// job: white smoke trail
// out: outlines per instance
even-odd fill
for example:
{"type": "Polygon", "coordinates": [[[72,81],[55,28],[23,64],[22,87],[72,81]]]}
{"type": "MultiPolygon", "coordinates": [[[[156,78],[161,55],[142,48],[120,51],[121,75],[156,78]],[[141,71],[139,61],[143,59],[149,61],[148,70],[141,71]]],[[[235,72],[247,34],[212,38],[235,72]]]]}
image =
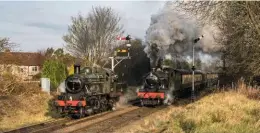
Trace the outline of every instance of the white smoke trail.
{"type": "Polygon", "coordinates": [[[173,103],[175,99],[173,98],[175,98],[173,94],[174,89],[174,85],[172,85],[168,91],[166,93],[166,99],[162,102],[165,102],[163,103],[167,105],[168,104],[169,105],[173,103]]]}
{"type": "Polygon", "coordinates": [[[126,106],[132,103],[128,103],[128,102],[137,98],[136,92],[138,92],[136,91],[140,89],[139,88],[133,87],[128,87],[126,92],[125,92],[123,96],[120,96],[119,102],[116,103],[117,108],[121,108],[128,107],[126,106]]]}
{"type": "Polygon", "coordinates": [[[209,25],[202,27],[196,22],[196,20],[180,12],[176,12],[171,6],[167,5],[157,14],[153,15],[152,14],[150,26],[147,30],[145,40],[146,38],[146,47],[144,50],[147,54],[147,56],[151,59],[151,63],[157,62],[161,58],[165,58],[164,55],[169,54],[176,59],[176,55],[183,56],[192,56],[192,50],[193,40],[203,34],[206,36],[202,40],[195,44],[196,51],[200,52],[205,53],[217,52],[220,47],[215,41],[218,36],[219,30],[215,27],[209,25]],[[151,47],[154,43],[158,46],[159,52],[154,51],[151,47]]]}
{"type": "MultiPolygon", "coordinates": [[[[186,14],[182,12],[178,12],[174,10],[173,5],[166,3],[165,7],[158,13],[152,16],[150,25],[146,32],[146,36],[145,39],[146,47],[144,50],[151,62],[152,67],[155,67],[157,64],[159,59],[169,59],[181,62],[187,58],[187,57],[192,55],[192,46],[195,45],[196,53],[195,53],[197,57],[200,54],[208,54],[213,55],[218,52],[221,47],[215,41],[219,34],[219,30],[215,27],[210,25],[202,26],[194,19],[186,14]],[[204,34],[204,38],[199,41],[198,43],[194,44],[193,41],[200,36],[204,34]]],[[[164,101],[165,104],[169,102],[171,103],[174,98],[173,94],[174,88],[174,84],[166,94],[166,98],[164,101]]]]}

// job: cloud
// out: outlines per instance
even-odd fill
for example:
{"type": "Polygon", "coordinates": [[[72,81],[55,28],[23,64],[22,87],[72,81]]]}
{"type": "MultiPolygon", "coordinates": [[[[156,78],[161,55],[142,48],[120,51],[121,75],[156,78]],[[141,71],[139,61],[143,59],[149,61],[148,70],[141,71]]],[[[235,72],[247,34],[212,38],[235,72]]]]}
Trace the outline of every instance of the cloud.
{"type": "Polygon", "coordinates": [[[77,2],[65,1],[37,2],[33,1],[27,2],[15,2],[11,1],[9,2],[0,2],[0,12],[5,13],[1,15],[0,22],[0,37],[8,37],[12,40],[10,41],[20,44],[20,50],[25,51],[35,51],[49,47],[53,47],[55,48],[62,47],[64,43],[62,37],[67,31],[68,26],[71,22],[71,17],[76,15],[80,12],[86,15],[92,8],[92,6],[109,6],[113,8],[122,18],[122,23],[127,34],[130,34],[135,37],[144,38],[146,30],[149,26],[150,22],[150,16],[159,10],[159,9],[165,3],[156,1],[152,2],[142,1],[144,2],[116,1],[111,2],[107,1],[103,2],[98,1],[94,2],[86,1],[77,2]]]}
{"type": "Polygon", "coordinates": [[[36,27],[44,29],[48,29],[60,31],[66,28],[68,28],[62,25],[48,23],[42,22],[33,22],[31,23],[26,23],[23,25],[31,27],[36,27]]]}

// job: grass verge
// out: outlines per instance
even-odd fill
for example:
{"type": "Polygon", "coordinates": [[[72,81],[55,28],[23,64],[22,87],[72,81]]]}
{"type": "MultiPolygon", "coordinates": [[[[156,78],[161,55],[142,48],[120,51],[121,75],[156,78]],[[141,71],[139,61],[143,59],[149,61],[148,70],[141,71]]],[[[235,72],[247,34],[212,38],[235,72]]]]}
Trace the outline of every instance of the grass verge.
{"type": "Polygon", "coordinates": [[[198,101],[188,104],[181,104],[177,106],[173,106],[165,110],[156,113],[132,124],[119,130],[118,132],[127,132],[131,133],[135,132],[146,133],[150,132],[157,133],[218,133],[260,133],[260,102],[256,99],[260,93],[257,93],[257,90],[253,90],[246,87],[239,86],[239,88],[235,90],[216,92],[202,98],[198,101]]]}

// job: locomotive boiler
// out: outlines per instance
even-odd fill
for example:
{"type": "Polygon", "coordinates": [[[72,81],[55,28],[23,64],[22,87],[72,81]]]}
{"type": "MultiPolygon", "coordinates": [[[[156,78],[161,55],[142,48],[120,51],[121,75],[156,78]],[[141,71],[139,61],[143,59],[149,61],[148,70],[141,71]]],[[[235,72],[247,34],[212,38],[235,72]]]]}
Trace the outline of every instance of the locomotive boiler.
{"type": "Polygon", "coordinates": [[[115,105],[119,98],[122,93],[122,89],[118,89],[117,76],[113,72],[106,68],[88,67],[80,68],[80,65],[74,65],[74,73],[66,78],[65,83],[65,92],[58,96],[58,98],[55,102],[55,105],[60,114],[66,115],[66,114],[75,116],[80,117],[84,117],[85,115],[89,115],[108,110],[115,109],[115,105]]]}

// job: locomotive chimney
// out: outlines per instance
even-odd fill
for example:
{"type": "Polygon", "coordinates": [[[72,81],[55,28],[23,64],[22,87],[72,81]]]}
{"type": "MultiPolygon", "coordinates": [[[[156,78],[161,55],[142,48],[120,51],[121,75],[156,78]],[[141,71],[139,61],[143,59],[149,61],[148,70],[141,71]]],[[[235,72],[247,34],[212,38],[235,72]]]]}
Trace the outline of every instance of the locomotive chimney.
{"type": "Polygon", "coordinates": [[[80,72],[80,64],[74,64],[74,74],[79,74],[80,72]]]}
{"type": "Polygon", "coordinates": [[[80,58],[76,58],[74,66],[74,74],[79,74],[80,72],[80,58]]]}

